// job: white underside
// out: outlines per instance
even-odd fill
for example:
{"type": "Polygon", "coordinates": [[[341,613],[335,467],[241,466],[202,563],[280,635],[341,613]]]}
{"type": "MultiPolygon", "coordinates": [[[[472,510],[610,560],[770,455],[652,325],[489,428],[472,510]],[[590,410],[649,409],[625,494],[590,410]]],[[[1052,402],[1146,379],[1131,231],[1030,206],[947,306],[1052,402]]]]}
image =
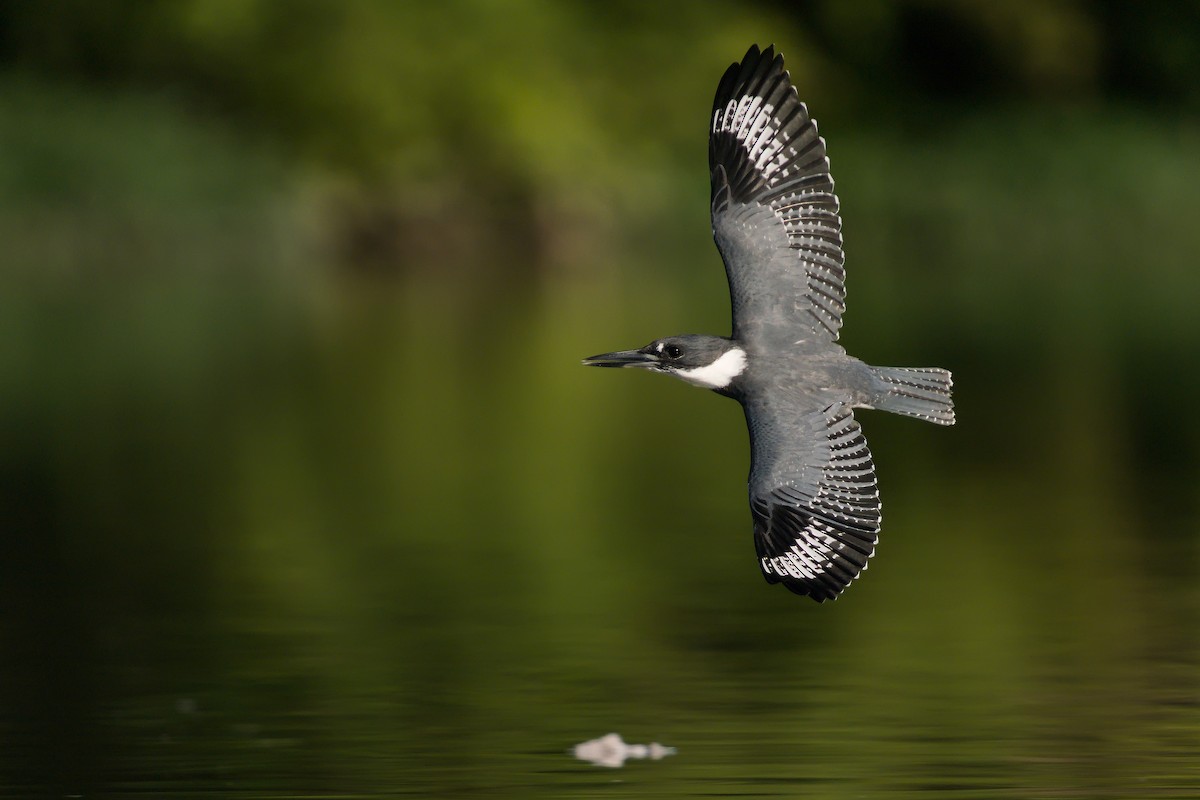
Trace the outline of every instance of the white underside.
{"type": "Polygon", "coordinates": [[[706,388],[713,389],[725,388],[739,375],[744,371],[746,364],[746,354],[741,348],[735,348],[725,353],[710,365],[684,370],[679,370],[674,372],[678,377],[692,384],[706,388]]]}

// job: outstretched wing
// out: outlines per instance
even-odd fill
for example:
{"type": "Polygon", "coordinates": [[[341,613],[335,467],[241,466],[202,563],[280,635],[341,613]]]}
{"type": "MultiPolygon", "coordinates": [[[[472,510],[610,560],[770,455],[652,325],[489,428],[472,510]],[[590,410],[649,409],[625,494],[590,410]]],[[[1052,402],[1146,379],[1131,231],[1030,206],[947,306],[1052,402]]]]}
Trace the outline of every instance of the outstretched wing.
{"type": "Polygon", "coordinates": [[[714,238],[726,266],[732,298],[734,336],[741,340],[793,345],[796,341],[835,342],[845,305],[841,220],[824,141],[791,82],[781,57],[770,47],[762,53],[753,45],[740,63],[731,65],[722,78],[715,96],[710,136],[709,156],[712,188],[712,219],[714,238]]]}
{"type": "Polygon", "coordinates": [[[781,583],[797,594],[808,595],[819,602],[837,597],[866,567],[878,539],[881,507],[872,459],[866,441],[849,407],[839,404],[797,419],[747,408],[752,438],[753,461],[751,471],[750,496],[758,561],[768,583],[781,583]]]}

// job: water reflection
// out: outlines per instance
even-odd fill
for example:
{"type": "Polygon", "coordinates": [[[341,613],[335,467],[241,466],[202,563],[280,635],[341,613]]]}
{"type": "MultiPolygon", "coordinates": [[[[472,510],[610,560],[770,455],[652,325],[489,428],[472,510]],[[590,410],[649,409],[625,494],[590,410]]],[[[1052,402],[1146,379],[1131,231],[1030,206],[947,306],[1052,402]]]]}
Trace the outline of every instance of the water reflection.
{"type": "Polygon", "coordinates": [[[616,768],[623,767],[627,759],[644,759],[657,760],[676,754],[676,749],[653,742],[648,745],[642,744],[627,744],[619,734],[614,732],[576,745],[573,750],[575,758],[589,762],[597,766],[616,768]]]}

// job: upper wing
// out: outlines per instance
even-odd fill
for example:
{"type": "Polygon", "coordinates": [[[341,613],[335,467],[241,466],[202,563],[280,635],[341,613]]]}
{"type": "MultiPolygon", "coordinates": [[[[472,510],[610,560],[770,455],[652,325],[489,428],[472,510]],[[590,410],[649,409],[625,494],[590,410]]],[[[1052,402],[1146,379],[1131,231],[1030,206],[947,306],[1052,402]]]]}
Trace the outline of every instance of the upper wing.
{"type": "Polygon", "coordinates": [[[752,438],[753,463],[751,468],[750,497],[759,565],[769,583],[780,582],[797,594],[808,595],[819,602],[837,597],[867,565],[878,539],[881,507],[871,454],[849,407],[839,404],[797,419],[747,408],[752,438]]]}
{"type": "Polygon", "coordinates": [[[715,95],[709,150],[712,191],[712,221],[715,241],[725,263],[732,296],[734,336],[744,341],[767,338],[790,344],[798,340],[836,341],[845,305],[844,272],[839,205],[823,141],[773,47],[762,53],[753,45],[740,63],[729,66],[715,95]]]}

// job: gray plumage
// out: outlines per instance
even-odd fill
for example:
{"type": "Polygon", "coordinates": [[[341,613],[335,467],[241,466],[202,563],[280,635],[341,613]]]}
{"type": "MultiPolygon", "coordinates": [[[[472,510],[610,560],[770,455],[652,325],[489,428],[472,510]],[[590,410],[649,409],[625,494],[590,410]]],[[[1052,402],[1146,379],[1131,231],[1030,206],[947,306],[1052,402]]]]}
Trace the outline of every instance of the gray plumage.
{"type": "Polygon", "coordinates": [[[880,502],[872,458],[852,409],[876,408],[952,426],[951,373],[940,368],[878,368],[849,356],[837,342],[845,300],[841,221],[824,142],[774,48],[751,47],[741,62],[730,66],[718,86],[711,119],[709,155],[713,236],[726,266],[732,302],[732,337],[687,335],[658,340],[637,350],[603,354],[583,361],[591,366],[637,366],[671,374],[738,400],[744,409],[751,440],[750,500],[759,565],[767,581],[820,601],[837,597],[866,566],[879,537],[880,502]]]}

